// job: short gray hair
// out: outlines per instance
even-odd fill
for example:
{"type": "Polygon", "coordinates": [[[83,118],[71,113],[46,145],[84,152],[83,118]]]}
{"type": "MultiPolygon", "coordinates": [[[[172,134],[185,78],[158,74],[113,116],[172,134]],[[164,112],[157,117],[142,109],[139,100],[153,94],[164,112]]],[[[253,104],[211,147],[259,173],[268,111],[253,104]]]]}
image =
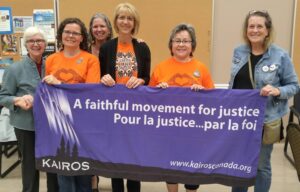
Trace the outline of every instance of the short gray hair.
{"type": "Polygon", "coordinates": [[[23,41],[24,45],[25,45],[28,39],[35,35],[40,35],[47,45],[48,40],[44,32],[40,29],[34,26],[30,27],[28,27],[24,32],[23,37],[23,41]]]}
{"type": "Polygon", "coordinates": [[[190,56],[193,56],[193,53],[196,48],[197,43],[196,39],[195,30],[193,26],[190,24],[182,23],[176,26],[175,26],[171,32],[169,39],[169,43],[168,43],[171,54],[173,57],[172,48],[172,42],[176,34],[182,31],[187,31],[189,34],[191,38],[192,51],[190,56]]]}

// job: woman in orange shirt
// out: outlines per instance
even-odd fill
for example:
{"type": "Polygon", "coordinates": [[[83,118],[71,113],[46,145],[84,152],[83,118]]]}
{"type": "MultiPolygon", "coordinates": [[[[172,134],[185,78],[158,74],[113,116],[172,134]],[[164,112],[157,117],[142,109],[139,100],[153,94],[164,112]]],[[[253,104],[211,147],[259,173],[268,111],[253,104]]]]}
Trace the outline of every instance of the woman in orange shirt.
{"type": "MultiPolygon", "coordinates": [[[[191,25],[187,24],[178,24],[172,31],[169,40],[169,47],[172,57],[162,62],[156,66],[150,80],[149,86],[155,86],[163,88],[167,88],[168,86],[189,87],[193,90],[197,91],[202,89],[206,89],[215,88],[209,72],[205,65],[199,61],[193,58],[193,53],[196,47],[197,42],[196,41],[195,30],[191,25]]],[[[167,182],[167,188],[169,192],[178,192],[178,184],[167,182]]],[[[199,185],[190,185],[186,184],[185,187],[187,192],[194,192],[198,189],[199,185]]]]}
{"type": "MultiPolygon", "coordinates": [[[[74,83],[100,83],[100,64],[98,58],[88,52],[88,35],[87,30],[84,24],[80,19],[76,18],[67,18],[59,25],[57,33],[57,40],[60,51],[49,56],[46,61],[46,75],[43,80],[45,82],[49,84],[74,83]]],[[[84,192],[92,190],[91,181],[92,176],[87,175],[75,176],[70,176],[58,175],[59,191],[62,192],[84,192]]]]}
{"type": "MultiPolygon", "coordinates": [[[[128,3],[121,3],[116,7],[114,19],[114,26],[115,30],[118,34],[118,37],[107,42],[101,46],[99,56],[101,64],[101,71],[103,75],[100,82],[107,86],[114,86],[116,83],[123,84],[128,88],[135,88],[141,85],[147,85],[150,78],[150,50],[146,43],[139,41],[132,36],[138,32],[140,20],[138,13],[134,6],[128,3]]],[[[124,192],[123,178],[112,178],[112,192],[124,192]]],[[[127,192],[140,192],[140,181],[127,180],[127,192]]]]}

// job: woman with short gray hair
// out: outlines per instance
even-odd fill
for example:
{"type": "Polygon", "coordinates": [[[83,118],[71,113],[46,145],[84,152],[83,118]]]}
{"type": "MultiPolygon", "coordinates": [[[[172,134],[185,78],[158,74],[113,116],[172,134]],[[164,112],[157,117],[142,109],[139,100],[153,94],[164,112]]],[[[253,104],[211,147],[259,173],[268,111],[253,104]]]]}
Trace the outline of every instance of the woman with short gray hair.
{"type": "MultiPolygon", "coordinates": [[[[189,24],[183,24],[176,25],[171,32],[168,45],[171,53],[171,57],[164,61],[160,63],[156,66],[152,75],[150,79],[149,85],[158,87],[162,88],[166,88],[170,86],[183,87],[190,87],[193,91],[198,91],[202,89],[208,89],[215,88],[209,72],[205,65],[199,61],[192,57],[196,47],[196,37],[194,28],[189,24]]],[[[168,192],[178,192],[178,183],[172,183],[167,181],[167,186],[168,192]]],[[[199,186],[200,185],[195,185],[185,184],[185,188],[187,192],[196,192],[199,186]]]]}
{"type": "Polygon", "coordinates": [[[2,86],[0,92],[0,105],[4,106],[10,110],[10,124],[14,127],[16,136],[18,141],[19,149],[21,156],[23,192],[39,192],[39,172],[35,167],[35,131],[32,108],[33,104],[33,96],[37,86],[41,79],[44,61],[42,56],[45,50],[47,42],[47,39],[43,32],[38,27],[30,27],[25,30],[23,38],[25,46],[28,52],[28,55],[20,61],[14,63],[5,70],[3,77],[2,86]]]}

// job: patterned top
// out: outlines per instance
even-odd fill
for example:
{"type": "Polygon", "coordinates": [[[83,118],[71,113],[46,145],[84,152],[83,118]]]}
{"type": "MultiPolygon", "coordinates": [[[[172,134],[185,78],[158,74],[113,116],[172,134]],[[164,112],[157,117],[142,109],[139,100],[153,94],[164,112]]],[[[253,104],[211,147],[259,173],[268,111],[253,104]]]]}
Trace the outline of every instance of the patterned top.
{"type": "Polygon", "coordinates": [[[137,62],[133,47],[133,45],[131,44],[123,44],[119,43],[117,48],[116,63],[116,68],[115,66],[116,72],[116,79],[117,83],[126,84],[127,82],[132,76],[137,77],[137,62]]]}

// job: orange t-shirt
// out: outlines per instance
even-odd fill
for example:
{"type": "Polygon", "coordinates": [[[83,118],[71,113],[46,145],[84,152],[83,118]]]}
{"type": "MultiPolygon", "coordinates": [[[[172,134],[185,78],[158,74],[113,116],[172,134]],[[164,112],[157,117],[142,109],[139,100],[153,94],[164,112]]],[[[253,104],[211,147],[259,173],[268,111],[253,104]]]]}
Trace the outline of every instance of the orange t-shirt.
{"type": "Polygon", "coordinates": [[[116,82],[122,84],[126,84],[127,82],[132,76],[137,77],[137,62],[133,47],[133,45],[131,44],[126,44],[118,43],[116,59],[116,67],[115,65],[116,73],[116,82]]]}
{"type": "Polygon", "coordinates": [[[169,86],[173,86],[186,87],[194,85],[192,84],[197,84],[201,85],[206,88],[214,88],[214,84],[212,80],[209,72],[205,65],[196,59],[192,59],[191,61],[183,63],[176,60],[172,57],[167,60],[162,62],[156,66],[150,80],[149,85],[151,86],[155,86],[162,82],[166,82],[169,86]]]}
{"type": "Polygon", "coordinates": [[[64,83],[100,83],[100,65],[99,61],[97,57],[85,51],[81,51],[79,54],[71,58],[65,57],[63,52],[58,52],[51,55],[46,59],[46,76],[51,74],[64,83]]]}

